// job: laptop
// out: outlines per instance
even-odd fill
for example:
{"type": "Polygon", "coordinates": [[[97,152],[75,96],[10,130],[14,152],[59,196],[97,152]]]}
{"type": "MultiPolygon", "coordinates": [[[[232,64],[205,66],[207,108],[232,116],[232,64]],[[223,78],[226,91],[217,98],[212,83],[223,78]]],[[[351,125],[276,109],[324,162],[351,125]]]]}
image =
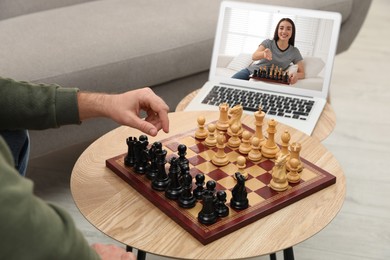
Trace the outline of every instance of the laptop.
{"type": "MultiPolygon", "coordinates": [[[[261,107],[267,118],[273,118],[279,122],[295,128],[307,134],[311,135],[327,101],[334,59],[336,51],[341,21],[341,14],[333,12],[239,2],[229,1],[223,1],[221,3],[208,80],[185,109],[186,111],[197,110],[219,110],[220,103],[228,103],[230,107],[239,104],[243,106],[245,113],[252,114],[261,107]],[[249,80],[231,78],[235,73],[250,65],[255,64],[251,57],[253,53],[265,39],[273,39],[274,31],[281,18],[289,18],[294,22],[296,30],[294,46],[298,49],[303,59],[305,74],[305,79],[300,79],[294,84],[289,84],[285,71],[278,73],[285,76],[270,78],[268,71],[260,66],[250,76],[249,80]]],[[[290,75],[296,71],[296,67],[292,64],[288,68],[290,75]]]]}

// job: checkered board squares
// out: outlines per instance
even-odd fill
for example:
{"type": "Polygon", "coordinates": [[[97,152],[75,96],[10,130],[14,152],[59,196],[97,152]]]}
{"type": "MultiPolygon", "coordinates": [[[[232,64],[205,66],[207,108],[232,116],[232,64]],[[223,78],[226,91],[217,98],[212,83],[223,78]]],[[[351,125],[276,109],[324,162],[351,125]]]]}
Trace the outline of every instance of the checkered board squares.
{"type": "MultiPolygon", "coordinates": [[[[203,244],[207,244],[280,209],[335,183],[336,177],[314,165],[301,157],[304,168],[301,174],[301,182],[293,184],[289,184],[288,191],[278,192],[273,190],[268,186],[272,178],[271,172],[274,165],[274,160],[264,158],[258,162],[252,162],[247,159],[245,171],[249,174],[245,184],[248,193],[249,207],[244,210],[235,210],[229,207],[229,215],[210,225],[201,224],[197,219],[198,214],[202,208],[202,204],[199,200],[193,209],[182,209],[177,202],[167,199],[163,192],[157,192],[151,188],[151,182],[145,176],[134,173],[132,169],[124,165],[125,154],[106,160],[107,167],[120,177],[191,234],[203,244]]],[[[174,156],[178,157],[177,148],[180,143],[187,146],[186,157],[190,163],[190,172],[193,177],[199,173],[205,174],[205,181],[214,180],[217,184],[215,189],[226,191],[228,207],[232,196],[231,191],[236,183],[233,174],[239,170],[236,165],[239,154],[238,149],[224,148],[230,163],[222,168],[211,163],[211,159],[217,149],[210,149],[204,145],[202,140],[198,140],[194,137],[195,129],[160,141],[167,152],[167,162],[174,156]]],[[[248,126],[242,125],[248,130],[254,132],[248,126]]],[[[168,173],[169,162],[166,167],[168,173]]],[[[195,188],[195,181],[193,187],[195,188]]]]}

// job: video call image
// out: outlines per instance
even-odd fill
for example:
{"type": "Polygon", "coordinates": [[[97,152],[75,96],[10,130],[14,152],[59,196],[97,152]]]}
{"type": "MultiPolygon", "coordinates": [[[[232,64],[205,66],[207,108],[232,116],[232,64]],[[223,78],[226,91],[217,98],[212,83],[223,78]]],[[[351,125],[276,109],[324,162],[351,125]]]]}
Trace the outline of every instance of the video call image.
{"type": "Polygon", "coordinates": [[[230,8],[224,18],[223,27],[218,51],[219,55],[216,65],[215,75],[219,77],[225,77],[256,82],[258,81],[273,84],[280,84],[288,87],[301,88],[316,91],[322,90],[327,69],[331,64],[327,61],[329,52],[333,27],[333,20],[279,13],[271,13],[264,11],[230,8]],[[259,59],[253,61],[252,56],[258,50],[259,59]],[[292,80],[292,78],[295,73],[296,79],[292,80]],[[303,77],[298,77],[304,73],[303,77]]]}

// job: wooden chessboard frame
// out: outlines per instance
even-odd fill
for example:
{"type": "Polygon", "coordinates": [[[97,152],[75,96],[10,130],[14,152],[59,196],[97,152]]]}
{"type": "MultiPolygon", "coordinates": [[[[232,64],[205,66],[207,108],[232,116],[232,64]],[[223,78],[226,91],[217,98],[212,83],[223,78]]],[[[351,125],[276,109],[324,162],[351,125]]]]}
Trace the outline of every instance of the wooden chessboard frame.
{"type": "MultiPolygon", "coordinates": [[[[278,194],[267,199],[265,203],[253,206],[235,213],[234,218],[227,217],[219,220],[215,223],[210,225],[205,225],[194,219],[194,216],[188,213],[188,209],[179,208],[177,201],[166,199],[164,192],[155,191],[151,187],[151,182],[147,179],[145,175],[141,175],[134,172],[133,169],[124,165],[124,159],[127,153],[125,153],[106,160],[106,166],[114,172],[119,177],[126,182],[173,220],[188,232],[200,242],[205,245],[231,233],[251,223],[283,208],[335,183],[336,177],[323,169],[302,158],[300,158],[305,168],[318,175],[315,181],[308,182],[304,182],[294,185],[293,188],[283,192],[277,192],[278,194]]],[[[194,136],[195,128],[193,130],[167,138],[161,141],[164,149],[170,149],[163,145],[187,136],[194,136]]],[[[253,133],[253,130],[243,124],[242,126],[253,133]]],[[[234,209],[229,208],[231,212],[234,209]]]]}

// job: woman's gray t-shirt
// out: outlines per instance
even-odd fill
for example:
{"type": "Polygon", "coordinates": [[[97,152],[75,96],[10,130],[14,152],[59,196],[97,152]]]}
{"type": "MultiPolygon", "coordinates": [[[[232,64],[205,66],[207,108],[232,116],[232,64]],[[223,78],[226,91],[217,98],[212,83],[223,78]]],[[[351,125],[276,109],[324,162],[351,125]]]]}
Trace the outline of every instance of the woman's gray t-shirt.
{"type": "Polygon", "coordinates": [[[277,66],[282,68],[282,70],[286,70],[291,64],[291,63],[295,64],[302,60],[303,60],[299,50],[295,47],[291,45],[285,50],[280,50],[277,45],[275,41],[270,39],[266,39],[259,45],[263,45],[266,48],[270,49],[272,53],[272,60],[262,59],[249,66],[248,68],[253,74],[254,69],[258,69],[259,66],[265,66],[269,67],[273,64],[277,66]]]}

